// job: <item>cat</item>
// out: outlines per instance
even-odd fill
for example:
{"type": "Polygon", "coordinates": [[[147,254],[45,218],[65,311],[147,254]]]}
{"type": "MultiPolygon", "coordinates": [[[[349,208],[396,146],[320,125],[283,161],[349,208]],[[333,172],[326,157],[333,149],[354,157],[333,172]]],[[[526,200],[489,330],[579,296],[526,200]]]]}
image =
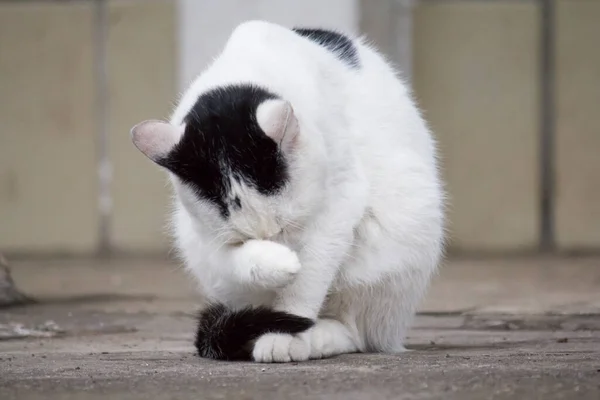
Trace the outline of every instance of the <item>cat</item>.
{"type": "Polygon", "coordinates": [[[136,148],[168,172],[175,194],[173,222],[175,244],[188,270],[196,277],[209,305],[200,314],[195,342],[199,356],[227,360],[243,359],[269,363],[325,358],[343,353],[366,352],[403,353],[406,330],[444,254],[444,191],[439,172],[435,142],[408,89],[390,64],[367,40],[327,29],[289,28],[265,21],[246,21],[234,29],[221,54],[195,80],[181,98],[169,122],[149,119],[132,127],[131,136],[136,148]]]}

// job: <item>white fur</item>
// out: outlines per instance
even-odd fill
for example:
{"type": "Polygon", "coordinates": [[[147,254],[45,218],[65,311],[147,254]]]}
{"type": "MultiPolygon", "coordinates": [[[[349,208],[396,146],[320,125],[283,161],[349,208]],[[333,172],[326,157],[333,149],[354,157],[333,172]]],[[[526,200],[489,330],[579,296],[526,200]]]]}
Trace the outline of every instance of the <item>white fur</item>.
{"type": "Polygon", "coordinates": [[[239,183],[235,189],[243,204],[239,215],[232,214],[229,222],[224,222],[213,207],[197,199],[176,177],[172,177],[176,194],[174,224],[176,243],[189,270],[196,276],[205,296],[234,307],[262,304],[318,320],[314,327],[299,336],[269,334],[257,339],[253,353],[254,360],[261,362],[297,361],[359,351],[402,352],[406,330],[441,258],[443,249],[443,192],[438,174],[434,141],[407,88],[380,54],[362,40],[354,40],[361,68],[351,68],[329,51],[283,27],[265,22],[253,21],[242,24],[234,31],[222,53],[196,80],[182,98],[171,119],[171,125],[179,126],[199,95],[209,89],[232,83],[255,83],[279,95],[289,103],[274,103],[258,113],[259,122],[277,133],[287,129],[285,121],[276,111],[292,112],[297,122],[294,143],[284,151],[290,160],[290,184],[275,198],[266,198],[239,183]]]}

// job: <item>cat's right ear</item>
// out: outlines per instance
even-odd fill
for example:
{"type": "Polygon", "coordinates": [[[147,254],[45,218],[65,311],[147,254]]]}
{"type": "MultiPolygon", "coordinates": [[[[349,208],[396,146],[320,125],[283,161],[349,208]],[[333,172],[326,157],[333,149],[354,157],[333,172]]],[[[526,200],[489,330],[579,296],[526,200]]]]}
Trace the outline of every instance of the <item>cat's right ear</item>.
{"type": "Polygon", "coordinates": [[[168,155],[171,150],[175,147],[180,140],[183,133],[183,128],[175,126],[163,121],[155,120],[147,120],[136,125],[131,129],[130,134],[134,145],[145,155],[153,161],[156,162],[168,155]]]}
{"type": "Polygon", "coordinates": [[[299,132],[299,125],[293,109],[290,103],[284,100],[278,99],[264,101],[258,108],[256,114],[256,118],[259,125],[265,134],[276,142],[284,152],[292,151],[295,146],[299,132]]]}

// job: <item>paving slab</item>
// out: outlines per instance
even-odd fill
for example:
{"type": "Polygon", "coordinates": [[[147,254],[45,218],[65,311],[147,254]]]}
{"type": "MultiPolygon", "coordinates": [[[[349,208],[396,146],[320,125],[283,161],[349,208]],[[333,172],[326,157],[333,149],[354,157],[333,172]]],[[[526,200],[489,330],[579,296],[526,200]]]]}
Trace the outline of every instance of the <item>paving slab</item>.
{"type": "Polygon", "coordinates": [[[195,311],[200,301],[189,278],[171,263],[157,260],[123,260],[99,263],[91,260],[13,262],[15,280],[27,294],[38,299],[38,303],[0,310],[0,399],[106,399],[296,399],[596,399],[600,398],[600,313],[594,313],[600,287],[600,269],[595,258],[580,259],[524,260],[466,260],[450,262],[436,280],[407,340],[410,351],[399,355],[355,354],[302,363],[280,364],[229,363],[204,360],[195,356],[192,345],[195,311]]]}

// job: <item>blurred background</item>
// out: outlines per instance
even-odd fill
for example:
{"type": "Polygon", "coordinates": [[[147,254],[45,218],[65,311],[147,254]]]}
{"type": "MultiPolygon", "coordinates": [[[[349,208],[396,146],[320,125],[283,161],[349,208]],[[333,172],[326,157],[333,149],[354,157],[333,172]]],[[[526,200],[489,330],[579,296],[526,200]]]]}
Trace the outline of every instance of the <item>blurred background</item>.
{"type": "Polygon", "coordinates": [[[263,19],[287,25],[317,25],[369,36],[400,69],[414,89],[415,96],[437,136],[450,198],[450,252],[464,254],[500,254],[593,252],[600,249],[600,111],[600,0],[587,0],[131,0],[0,1],[0,251],[10,257],[51,256],[142,255],[168,254],[167,221],[169,193],[165,175],[136,151],[129,139],[129,128],[143,119],[168,117],[178,94],[222,47],[234,26],[247,19],[263,19]]]}

